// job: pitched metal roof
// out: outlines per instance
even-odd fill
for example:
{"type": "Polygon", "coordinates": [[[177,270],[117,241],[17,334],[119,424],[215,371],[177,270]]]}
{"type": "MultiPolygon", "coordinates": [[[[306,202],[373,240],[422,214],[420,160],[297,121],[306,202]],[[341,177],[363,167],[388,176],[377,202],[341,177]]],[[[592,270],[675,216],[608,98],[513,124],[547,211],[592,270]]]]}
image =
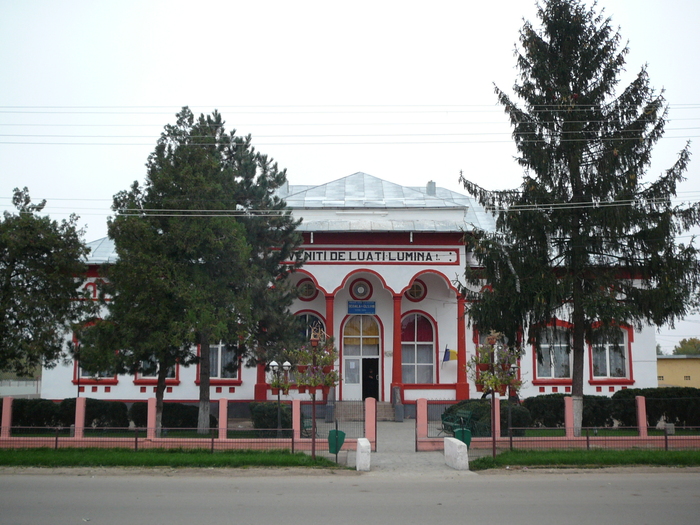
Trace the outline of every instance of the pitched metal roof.
{"type": "Polygon", "coordinates": [[[293,215],[304,218],[299,230],[304,231],[431,231],[442,232],[480,229],[491,230],[496,226],[492,217],[470,197],[430,184],[425,187],[412,187],[399,185],[362,172],[359,172],[331,182],[315,186],[289,186],[278,193],[292,210],[293,215]],[[315,214],[307,219],[304,210],[332,210],[381,210],[394,211],[410,209],[439,211],[456,210],[462,212],[458,219],[451,217],[436,218],[436,214],[417,216],[412,220],[378,217],[357,219],[326,217],[321,219],[315,214]]]}
{"type": "MultiPolygon", "coordinates": [[[[426,187],[412,187],[399,185],[362,172],[353,174],[321,185],[286,185],[276,193],[285,200],[294,217],[303,219],[299,231],[344,231],[367,232],[390,231],[437,232],[458,232],[479,229],[490,231],[496,227],[493,216],[488,213],[470,197],[429,183],[426,187]],[[408,215],[401,211],[413,212],[408,215]]],[[[87,264],[103,264],[117,261],[117,255],[113,241],[106,237],[87,244],[91,251],[87,264]]]]}

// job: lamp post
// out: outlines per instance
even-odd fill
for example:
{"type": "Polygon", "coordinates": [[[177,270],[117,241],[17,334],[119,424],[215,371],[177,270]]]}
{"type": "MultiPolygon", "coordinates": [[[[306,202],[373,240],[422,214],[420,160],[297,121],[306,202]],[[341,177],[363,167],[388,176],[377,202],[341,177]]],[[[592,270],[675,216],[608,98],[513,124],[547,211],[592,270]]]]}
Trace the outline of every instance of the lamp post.
{"type": "MultiPolygon", "coordinates": [[[[316,460],[316,408],[316,392],[314,388],[311,395],[312,401],[312,459],[316,460]]],[[[317,332],[312,332],[310,339],[310,343],[312,347],[312,368],[313,374],[317,374],[316,367],[316,354],[319,342],[319,338],[317,332]]]]}
{"type": "MultiPolygon", "coordinates": [[[[282,372],[284,371],[285,375],[291,368],[291,364],[287,361],[284,362],[281,368],[277,362],[273,360],[269,365],[271,370],[276,377],[278,386],[280,385],[282,372]]],[[[281,435],[281,398],[280,387],[277,390],[278,403],[277,404],[277,437],[279,438],[281,435]]]]}

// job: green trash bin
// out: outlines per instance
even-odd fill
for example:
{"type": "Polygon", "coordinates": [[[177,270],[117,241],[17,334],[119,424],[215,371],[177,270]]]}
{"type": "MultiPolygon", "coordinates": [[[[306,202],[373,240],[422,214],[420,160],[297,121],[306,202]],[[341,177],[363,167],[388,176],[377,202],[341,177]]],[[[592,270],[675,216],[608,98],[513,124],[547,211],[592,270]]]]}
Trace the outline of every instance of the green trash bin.
{"type": "Polygon", "coordinates": [[[338,430],[331,430],[328,437],[329,449],[329,454],[338,454],[344,443],[345,437],[345,432],[338,430]]]}
{"type": "Polygon", "coordinates": [[[464,442],[469,448],[471,441],[472,437],[471,430],[461,427],[454,430],[454,437],[460,441],[464,442]]]}

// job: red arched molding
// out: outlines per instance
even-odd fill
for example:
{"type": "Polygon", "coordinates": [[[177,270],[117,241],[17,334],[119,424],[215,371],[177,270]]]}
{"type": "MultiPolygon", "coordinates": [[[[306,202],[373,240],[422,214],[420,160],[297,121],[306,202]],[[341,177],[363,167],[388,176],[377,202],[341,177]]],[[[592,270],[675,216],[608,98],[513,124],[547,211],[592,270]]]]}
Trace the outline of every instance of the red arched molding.
{"type": "Polygon", "coordinates": [[[433,274],[439,277],[444,281],[448,288],[457,294],[459,294],[459,290],[457,288],[447,276],[442,272],[432,269],[426,269],[416,273],[412,278],[407,286],[402,289],[400,293],[403,295],[412,285],[415,280],[424,275],[429,274],[433,274]]]}
{"type": "Polygon", "coordinates": [[[324,295],[328,293],[324,287],[320,286],[315,276],[307,270],[300,268],[295,271],[295,274],[306,276],[301,278],[297,281],[297,285],[303,278],[309,278],[314,284],[317,289],[324,295]]]}
{"type": "Polygon", "coordinates": [[[340,291],[345,288],[348,282],[353,276],[358,274],[365,273],[370,274],[378,278],[383,288],[393,294],[395,294],[394,290],[388,286],[383,276],[379,273],[377,271],[366,268],[359,268],[361,269],[356,269],[348,273],[343,279],[340,285],[334,289],[332,293],[334,296],[340,291]]]}

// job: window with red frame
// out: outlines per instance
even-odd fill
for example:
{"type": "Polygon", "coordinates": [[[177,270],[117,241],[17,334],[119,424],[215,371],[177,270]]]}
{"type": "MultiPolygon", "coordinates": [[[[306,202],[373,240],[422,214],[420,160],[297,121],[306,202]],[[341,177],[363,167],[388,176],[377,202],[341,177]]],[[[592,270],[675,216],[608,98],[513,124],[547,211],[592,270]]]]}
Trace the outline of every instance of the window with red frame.
{"type": "Polygon", "coordinates": [[[542,332],[540,342],[540,350],[537,355],[537,379],[571,379],[571,340],[569,331],[559,327],[550,327],[542,332]]]}
{"type": "Polygon", "coordinates": [[[427,384],[434,383],[434,360],[435,350],[434,329],[428,318],[420,314],[415,313],[407,315],[402,321],[401,332],[402,358],[402,378],[404,383],[427,384]]]}
{"type": "Polygon", "coordinates": [[[215,379],[239,379],[239,370],[237,354],[235,348],[230,348],[225,344],[221,342],[214,345],[210,345],[210,378],[215,379]]]}
{"type": "Polygon", "coordinates": [[[626,357],[627,349],[625,333],[620,329],[610,333],[599,333],[594,336],[591,347],[592,352],[593,374],[594,378],[626,378],[628,375],[627,358],[626,357]]]}

